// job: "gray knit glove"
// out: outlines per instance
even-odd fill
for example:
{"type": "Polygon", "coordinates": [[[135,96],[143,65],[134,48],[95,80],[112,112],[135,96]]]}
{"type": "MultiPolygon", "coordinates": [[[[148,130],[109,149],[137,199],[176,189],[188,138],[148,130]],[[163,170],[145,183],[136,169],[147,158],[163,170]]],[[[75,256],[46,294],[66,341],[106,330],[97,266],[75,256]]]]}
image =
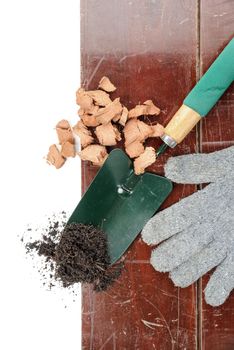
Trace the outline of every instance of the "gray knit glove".
{"type": "Polygon", "coordinates": [[[205,298],[207,303],[213,306],[221,305],[227,298],[234,287],[234,146],[209,154],[197,154],[187,155],[170,158],[165,167],[165,175],[176,183],[190,184],[211,183],[203,189],[189,196],[168,208],[160,212],[150,219],[142,231],[142,238],[147,244],[154,245],[167,240],[152,251],[151,263],[157,271],[170,272],[169,276],[177,287],[187,287],[197,280],[207,272],[217,266],[205,289],[205,298]]]}

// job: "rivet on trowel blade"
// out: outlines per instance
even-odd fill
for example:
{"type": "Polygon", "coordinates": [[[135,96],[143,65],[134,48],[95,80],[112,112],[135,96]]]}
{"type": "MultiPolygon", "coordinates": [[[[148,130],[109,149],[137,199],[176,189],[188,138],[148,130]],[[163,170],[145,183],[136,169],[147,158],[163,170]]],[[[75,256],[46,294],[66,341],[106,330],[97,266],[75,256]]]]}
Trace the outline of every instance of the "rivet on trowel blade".
{"type": "Polygon", "coordinates": [[[129,189],[123,185],[122,186],[118,186],[117,192],[119,193],[117,194],[132,194],[133,191],[129,189]]]}

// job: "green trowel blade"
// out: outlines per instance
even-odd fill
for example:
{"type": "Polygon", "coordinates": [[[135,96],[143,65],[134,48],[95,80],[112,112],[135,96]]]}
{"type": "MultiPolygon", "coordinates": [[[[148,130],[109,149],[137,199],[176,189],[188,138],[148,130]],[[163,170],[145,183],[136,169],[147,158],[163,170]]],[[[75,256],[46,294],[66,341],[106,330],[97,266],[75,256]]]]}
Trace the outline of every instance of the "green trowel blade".
{"type": "Polygon", "coordinates": [[[150,218],[157,210],[170,193],[172,189],[172,185],[171,181],[163,177],[150,173],[146,173],[142,175],[135,175],[132,166],[132,162],[121,149],[115,149],[110,154],[102,167],[99,171],[69,219],[68,223],[76,222],[78,223],[91,224],[102,229],[107,236],[109,252],[111,260],[111,264],[115,263],[123,254],[134,240],[143,227],[150,218]]]}

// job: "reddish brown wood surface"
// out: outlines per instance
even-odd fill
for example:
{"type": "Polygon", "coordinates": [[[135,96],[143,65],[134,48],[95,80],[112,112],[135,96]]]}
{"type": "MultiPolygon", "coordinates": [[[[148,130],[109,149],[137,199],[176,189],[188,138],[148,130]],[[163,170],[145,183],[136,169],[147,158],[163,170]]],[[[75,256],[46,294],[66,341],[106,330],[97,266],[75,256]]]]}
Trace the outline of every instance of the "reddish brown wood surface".
{"type": "MultiPolygon", "coordinates": [[[[201,2],[201,60],[200,65],[202,73],[206,71],[210,64],[227,43],[234,35],[234,1],[208,0],[201,2]]],[[[228,300],[220,307],[213,308],[207,305],[203,298],[201,307],[202,349],[209,350],[234,350],[234,293],[232,293],[228,300]]],[[[232,85],[208,116],[202,123],[201,132],[201,150],[205,152],[211,152],[215,150],[222,149],[234,144],[234,86],[232,85]]],[[[211,275],[209,274],[202,279],[202,290],[204,289],[211,275]]]]}
{"type": "MultiPolygon", "coordinates": [[[[203,1],[199,10],[199,0],[81,0],[81,43],[82,65],[82,85],[87,88],[96,88],[98,82],[103,75],[108,75],[118,88],[113,97],[120,96],[121,102],[129,108],[148,99],[152,99],[163,109],[159,120],[165,124],[170,119],[198,78],[200,69],[205,69],[231,35],[232,23],[230,13],[232,0],[226,1],[203,1]],[[220,15],[224,12],[228,12],[227,23],[224,15],[220,15]],[[199,46],[201,50],[202,63],[199,56],[199,46]],[[218,23],[223,27],[219,33],[218,23]],[[218,14],[218,18],[213,15],[218,14]]],[[[125,256],[125,269],[117,283],[107,291],[97,294],[88,286],[82,287],[83,304],[82,327],[83,349],[135,349],[160,349],[164,350],[171,349],[234,349],[234,319],[233,315],[234,301],[230,301],[221,310],[209,308],[200,298],[203,286],[197,284],[185,289],[175,288],[166,274],[156,273],[149,263],[150,248],[144,244],[139,236],[125,256]],[[220,339],[223,343],[218,348],[220,339]]],[[[168,156],[194,152],[201,146],[206,151],[228,146],[234,139],[234,130],[230,130],[233,111],[233,90],[229,90],[220,103],[217,110],[213,112],[216,122],[204,122],[200,135],[195,129],[180,146],[164,155],[148,170],[163,174],[163,165],[168,156]]],[[[163,208],[194,192],[195,186],[176,186],[163,208]]],[[[84,192],[96,173],[96,168],[83,162],[82,171],[82,183],[84,192]]],[[[148,144],[157,147],[158,142],[150,140],[148,144]]]]}

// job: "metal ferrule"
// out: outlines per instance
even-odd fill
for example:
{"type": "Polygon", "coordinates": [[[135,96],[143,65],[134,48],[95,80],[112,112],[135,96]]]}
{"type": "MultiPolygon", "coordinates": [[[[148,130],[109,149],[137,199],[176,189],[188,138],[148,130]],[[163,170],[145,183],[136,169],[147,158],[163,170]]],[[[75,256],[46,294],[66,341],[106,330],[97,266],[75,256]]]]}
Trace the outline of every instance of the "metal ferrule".
{"type": "Polygon", "coordinates": [[[161,135],[161,138],[165,144],[169,146],[170,148],[174,148],[177,144],[177,142],[170,136],[166,134],[165,133],[162,137],[161,135]]]}

